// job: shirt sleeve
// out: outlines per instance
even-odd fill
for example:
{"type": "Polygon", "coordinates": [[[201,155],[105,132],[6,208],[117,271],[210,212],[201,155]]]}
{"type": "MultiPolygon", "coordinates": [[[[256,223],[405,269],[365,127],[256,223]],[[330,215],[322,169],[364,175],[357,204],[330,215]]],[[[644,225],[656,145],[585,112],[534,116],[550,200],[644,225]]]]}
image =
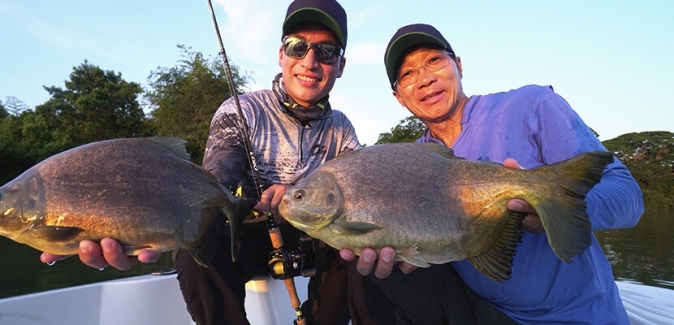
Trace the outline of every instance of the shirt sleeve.
{"type": "MultiPolygon", "coordinates": [[[[550,88],[539,99],[535,105],[534,123],[538,123],[539,139],[541,150],[541,156],[546,164],[550,164],[567,159],[584,152],[593,151],[607,151],[600,141],[567,102],[550,88]]],[[[642,191],[629,171],[619,160],[614,157],[614,162],[608,165],[604,172],[601,180],[587,195],[585,199],[593,230],[601,230],[633,227],[639,220],[644,210],[642,191]]]]}
{"type": "Polygon", "coordinates": [[[210,129],[203,161],[202,166],[208,171],[215,176],[218,181],[231,191],[234,192],[239,185],[244,175],[244,171],[248,161],[242,132],[238,114],[230,110],[231,100],[228,100],[219,108],[211,122],[210,129]]]}
{"type": "Polygon", "coordinates": [[[362,148],[361,147],[355,129],[348,118],[345,115],[343,127],[344,129],[344,136],[342,141],[343,145],[339,153],[340,155],[346,152],[362,148]]]}

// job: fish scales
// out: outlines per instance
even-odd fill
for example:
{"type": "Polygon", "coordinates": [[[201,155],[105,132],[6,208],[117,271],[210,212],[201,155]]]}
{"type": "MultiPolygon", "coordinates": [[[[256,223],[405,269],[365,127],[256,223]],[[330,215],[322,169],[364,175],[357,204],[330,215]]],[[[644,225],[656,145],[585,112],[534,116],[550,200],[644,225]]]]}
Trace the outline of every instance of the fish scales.
{"type": "Polygon", "coordinates": [[[495,280],[502,281],[508,278],[516,245],[521,237],[521,222],[524,215],[507,210],[507,202],[513,198],[525,199],[538,210],[552,246],[560,258],[567,260],[589,247],[591,229],[582,197],[600,180],[603,168],[614,159],[609,152],[587,153],[568,161],[529,170],[506,168],[496,163],[465,160],[455,156],[451,150],[436,144],[406,144],[376,145],[345,154],[324,164],[287,191],[279,207],[280,214],[296,227],[338,249],[348,248],[359,254],[366,247],[378,249],[384,246],[395,247],[399,259],[424,267],[469,258],[473,264],[495,280]]]}
{"type": "Polygon", "coordinates": [[[107,140],[84,145],[53,156],[37,164],[0,189],[0,210],[6,217],[0,219],[0,234],[16,241],[50,253],[63,255],[76,254],[80,240],[99,240],[108,236],[119,240],[127,255],[135,255],[144,248],[162,252],[185,247],[201,265],[206,265],[217,238],[213,230],[226,221],[239,222],[252,208],[255,202],[234,197],[218,183],[216,179],[202,168],[190,162],[182,139],[157,137],[107,140]]]}

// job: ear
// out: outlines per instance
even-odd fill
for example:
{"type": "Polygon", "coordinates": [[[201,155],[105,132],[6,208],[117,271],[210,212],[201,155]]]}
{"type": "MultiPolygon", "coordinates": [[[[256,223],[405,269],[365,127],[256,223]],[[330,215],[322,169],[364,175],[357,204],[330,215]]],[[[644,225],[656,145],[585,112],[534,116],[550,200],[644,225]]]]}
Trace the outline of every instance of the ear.
{"type": "Polygon", "coordinates": [[[393,95],[403,107],[407,108],[402,97],[398,92],[394,90],[392,93],[393,95]]]}
{"type": "Polygon", "coordinates": [[[336,78],[340,78],[342,75],[344,68],[346,64],[346,58],[344,57],[340,57],[340,62],[339,60],[340,67],[339,65],[338,72],[336,78]]]}
{"type": "Polygon", "coordinates": [[[463,76],[462,71],[462,67],[461,58],[458,56],[457,55],[455,60],[459,74],[459,75],[462,79],[463,76]]]}

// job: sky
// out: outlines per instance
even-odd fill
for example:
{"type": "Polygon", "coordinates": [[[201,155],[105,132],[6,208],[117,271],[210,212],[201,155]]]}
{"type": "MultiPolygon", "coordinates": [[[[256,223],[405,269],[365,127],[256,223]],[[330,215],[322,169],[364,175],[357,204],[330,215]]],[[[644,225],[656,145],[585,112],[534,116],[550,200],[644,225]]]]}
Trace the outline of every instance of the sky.
{"type": "MultiPolygon", "coordinates": [[[[630,132],[657,131],[674,131],[674,1],[571,0],[543,1],[537,0],[483,1],[340,0],[348,15],[349,35],[345,54],[347,66],[330,94],[332,107],[345,113],[354,125],[362,144],[374,144],[380,133],[388,132],[410,114],[392,95],[383,64],[384,49],[397,28],[414,23],[428,23],[441,31],[463,63],[463,87],[467,96],[503,92],[530,84],[549,85],[570,103],[583,120],[605,140],[630,132]]],[[[180,59],[179,44],[218,60],[219,47],[207,0],[142,0],[66,0],[60,1],[0,0],[0,99],[5,104],[9,96],[17,98],[32,108],[47,101],[50,96],[43,86],[64,88],[71,72],[86,61],[103,69],[120,73],[125,81],[138,83],[147,88],[147,77],[159,67],[174,67],[180,59]]],[[[252,78],[246,91],[270,88],[273,77],[279,72],[278,51],[281,41],[281,26],[290,0],[212,0],[223,42],[230,62],[252,78]]]]}

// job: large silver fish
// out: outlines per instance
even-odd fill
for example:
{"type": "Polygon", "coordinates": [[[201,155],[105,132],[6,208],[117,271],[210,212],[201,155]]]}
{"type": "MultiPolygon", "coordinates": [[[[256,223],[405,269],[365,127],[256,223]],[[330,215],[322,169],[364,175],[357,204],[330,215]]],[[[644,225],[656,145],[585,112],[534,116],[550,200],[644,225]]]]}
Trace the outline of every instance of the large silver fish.
{"type": "Polygon", "coordinates": [[[79,241],[86,239],[97,241],[105,237],[118,239],[127,255],[135,255],[144,248],[163,252],[184,247],[200,265],[208,266],[212,258],[220,229],[228,220],[231,224],[233,251],[235,250],[241,224],[254,205],[254,200],[236,198],[205,170],[189,161],[184,140],[177,138],[158,137],[118,139],[96,142],[74,148],[55,155],[37,164],[4,186],[0,187],[0,235],[49,253],[64,255],[77,254],[79,241]]]}
{"type": "Polygon", "coordinates": [[[287,191],[279,207],[280,214],[292,225],[338,249],[349,248],[359,255],[362,248],[371,247],[377,249],[387,245],[395,248],[399,259],[420,267],[467,259],[478,269],[493,280],[502,282],[510,278],[512,263],[517,244],[521,238],[523,214],[513,213],[506,208],[509,199],[518,198],[528,201],[538,212],[552,249],[559,258],[567,262],[574,256],[583,253],[591,243],[591,228],[584,201],[585,194],[599,181],[606,166],[614,160],[610,152],[585,153],[565,161],[528,170],[507,168],[495,163],[464,160],[453,155],[452,150],[436,144],[422,144],[404,143],[372,146],[348,153],[327,162],[287,191]]]}

